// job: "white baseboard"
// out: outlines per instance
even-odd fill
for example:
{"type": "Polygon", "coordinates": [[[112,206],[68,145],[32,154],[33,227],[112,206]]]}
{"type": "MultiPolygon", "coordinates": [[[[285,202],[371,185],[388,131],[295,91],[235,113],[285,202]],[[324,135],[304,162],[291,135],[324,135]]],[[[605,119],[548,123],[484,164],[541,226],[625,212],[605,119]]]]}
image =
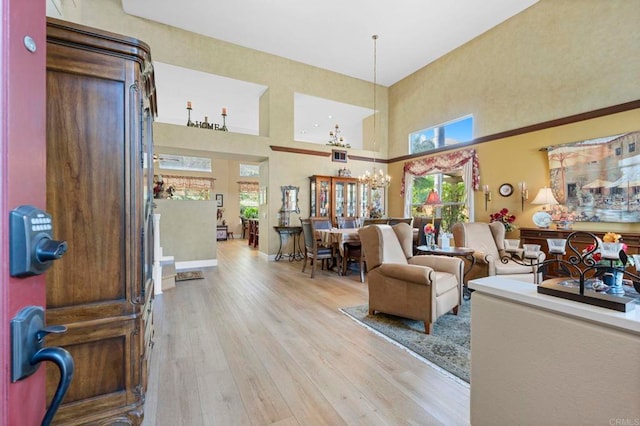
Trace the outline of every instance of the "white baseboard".
{"type": "Polygon", "coordinates": [[[218,263],[217,259],[203,259],[205,260],[187,261],[179,261],[175,262],[176,270],[177,272],[196,269],[203,268],[212,267],[216,267],[218,263]]]}

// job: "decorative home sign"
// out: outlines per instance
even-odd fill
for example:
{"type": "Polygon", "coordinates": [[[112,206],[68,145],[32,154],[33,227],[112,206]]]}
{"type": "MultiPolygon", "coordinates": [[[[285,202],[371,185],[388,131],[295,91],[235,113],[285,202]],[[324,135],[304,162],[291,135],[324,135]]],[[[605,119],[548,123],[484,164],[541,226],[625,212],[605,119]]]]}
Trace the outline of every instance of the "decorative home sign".
{"type": "Polygon", "coordinates": [[[208,122],[208,116],[205,116],[203,122],[193,122],[191,119],[192,104],[191,101],[187,101],[187,105],[188,117],[187,126],[221,131],[228,131],[226,124],[227,108],[223,106],[221,115],[223,120],[222,127],[218,124],[208,122]]]}
{"type": "Polygon", "coordinates": [[[640,131],[583,141],[548,148],[548,155],[552,189],[555,197],[577,221],[600,222],[640,222],[640,150],[640,131]]]}

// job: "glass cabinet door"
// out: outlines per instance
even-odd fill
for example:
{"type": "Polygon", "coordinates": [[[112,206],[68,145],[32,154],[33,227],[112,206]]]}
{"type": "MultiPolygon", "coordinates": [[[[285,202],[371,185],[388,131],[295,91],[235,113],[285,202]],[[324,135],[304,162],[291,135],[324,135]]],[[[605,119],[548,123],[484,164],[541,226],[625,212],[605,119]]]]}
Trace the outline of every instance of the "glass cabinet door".
{"type": "Polygon", "coordinates": [[[331,178],[326,176],[318,176],[314,175],[309,177],[310,181],[310,215],[316,217],[329,217],[331,213],[331,178]]]}
{"type": "Polygon", "coordinates": [[[334,186],[335,200],[335,217],[344,217],[345,215],[346,188],[344,187],[346,186],[344,182],[337,181],[334,186]]]}
{"type": "Polygon", "coordinates": [[[323,217],[327,217],[330,215],[331,207],[331,189],[329,180],[321,180],[319,183],[319,216],[323,217]]]}
{"type": "Polygon", "coordinates": [[[346,182],[346,191],[345,206],[346,210],[345,215],[347,217],[357,217],[357,182],[346,182]]]}

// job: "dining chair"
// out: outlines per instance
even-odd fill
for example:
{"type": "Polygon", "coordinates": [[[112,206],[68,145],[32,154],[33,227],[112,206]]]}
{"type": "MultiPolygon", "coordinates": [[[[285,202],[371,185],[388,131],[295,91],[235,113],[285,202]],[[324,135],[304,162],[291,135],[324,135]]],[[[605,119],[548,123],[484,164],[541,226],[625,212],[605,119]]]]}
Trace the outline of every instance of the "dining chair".
{"type": "MultiPolygon", "coordinates": [[[[360,281],[364,283],[364,273],[363,269],[361,244],[360,241],[353,241],[351,242],[346,242],[343,246],[343,250],[344,254],[342,259],[341,266],[342,275],[344,276],[348,273],[350,263],[358,263],[360,271],[360,281]]],[[[359,227],[359,218],[353,217],[337,217],[338,229],[354,229],[359,227]]]]}
{"type": "Polygon", "coordinates": [[[356,228],[358,227],[359,222],[359,218],[353,217],[337,217],[336,220],[339,229],[356,228]]]}
{"type": "Polygon", "coordinates": [[[327,217],[310,217],[309,219],[312,223],[314,230],[323,229],[330,229],[334,226],[333,225],[332,221],[327,217]]]}
{"type": "Polygon", "coordinates": [[[425,225],[429,223],[433,223],[435,230],[434,237],[434,241],[438,241],[438,236],[440,231],[442,218],[437,218],[433,219],[426,217],[415,217],[414,220],[414,228],[418,228],[417,237],[414,243],[414,254],[418,254],[417,246],[424,245],[426,244],[426,239],[424,229],[425,225]]]}
{"type": "MultiPolygon", "coordinates": [[[[322,262],[333,259],[333,249],[330,247],[326,247],[320,246],[319,242],[316,236],[314,225],[314,218],[306,219],[300,218],[303,234],[305,249],[302,271],[304,274],[307,264],[308,259],[311,264],[311,278],[313,278],[318,261],[322,262]]],[[[323,226],[323,222],[319,221],[320,226],[323,226]]]]}
{"type": "Polygon", "coordinates": [[[406,223],[410,225],[412,225],[413,221],[413,217],[408,217],[396,218],[392,217],[388,219],[388,224],[392,226],[398,223],[406,223]]]}
{"type": "Polygon", "coordinates": [[[363,226],[365,226],[377,224],[387,224],[388,222],[388,218],[364,218],[363,221],[363,226]]]}

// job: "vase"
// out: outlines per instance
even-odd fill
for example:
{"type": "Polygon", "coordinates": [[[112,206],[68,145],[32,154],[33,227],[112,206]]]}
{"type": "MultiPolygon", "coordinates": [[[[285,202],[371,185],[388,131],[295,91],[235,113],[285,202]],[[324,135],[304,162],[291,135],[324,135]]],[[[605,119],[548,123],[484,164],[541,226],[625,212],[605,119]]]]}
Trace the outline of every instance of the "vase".
{"type": "Polygon", "coordinates": [[[431,249],[432,248],[434,247],[434,235],[430,233],[426,234],[425,233],[425,238],[427,247],[431,249]]]}
{"type": "Polygon", "coordinates": [[[608,269],[603,276],[602,281],[610,287],[607,291],[608,294],[623,295],[625,294],[622,282],[623,275],[622,271],[614,269],[608,269]]]}

